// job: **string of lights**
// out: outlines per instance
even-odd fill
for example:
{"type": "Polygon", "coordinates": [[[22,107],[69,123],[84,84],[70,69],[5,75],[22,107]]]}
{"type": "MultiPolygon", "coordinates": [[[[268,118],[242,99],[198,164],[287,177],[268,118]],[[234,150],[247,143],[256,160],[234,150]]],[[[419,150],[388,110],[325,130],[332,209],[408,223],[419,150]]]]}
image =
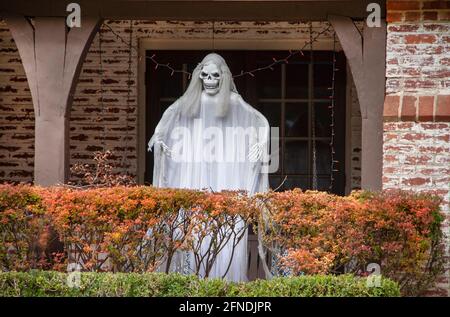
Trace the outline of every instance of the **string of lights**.
{"type": "MultiPolygon", "coordinates": [[[[329,31],[333,27],[329,25],[318,32],[314,32],[310,28],[310,37],[299,50],[290,50],[288,55],[284,58],[278,59],[274,57],[271,59],[273,60],[270,64],[247,71],[241,70],[241,72],[233,76],[233,78],[236,78],[248,75],[255,78],[255,73],[265,70],[274,70],[275,67],[282,64],[288,64],[290,59],[295,56],[299,54],[303,56],[303,50],[304,50],[318,40],[321,36],[329,31]],[[311,32],[314,34],[313,36],[311,32]]],[[[186,74],[190,80],[192,74],[188,71],[181,69],[177,69],[170,65],[170,63],[160,63],[156,58],[156,54],[152,54],[154,55],[144,57],[153,63],[155,69],[163,68],[170,72],[171,77],[172,76],[177,73],[186,74]]],[[[119,40],[125,44],[130,47],[139,55],[139,50],[134,46],[132,45],[131,40],[128,42],[119,34],[111,27],[107,23],[102,24],[119,40]]]]}
{"type": "MultiPolygon", "coordinates": [[[[310,102],[311,114],[311,122],[312,144],[312,189],[317,191],[318,187],[317,166],[317,154],[316,141],[315,112],[315,104],[310,102]]],[[[313,54],[314,50],[313,49],[312,28],[312,24],[310,21],[309,25],[310,33],[309,31],[310,37],[310,62],[309,64],[310,70],[308,71],[313,72],[314,58],[313,54]]]]}
{"type": "Polygon", "coordinates": [[[336,67],[336,33],[334,33],[333,38],[333,44],[332,67],[332,81],[330,89],[331,91],[330,99],[331,101],[330,109],[331,123],[330,122],[331,130],[330,151],[331,155],[330,178],[330,182],[329,191],[331,192],[333,188],[334,180],[334,173],[339,171],[335,168],[335,163],[339,163],[335,159],[334,139],[335,133],[335,128],[334,130],[335,122],[335,83],[336,73],[338,70],[336,67]]]}
{"type": "MultiPolygon", "coordinates": [[[[103,87],[104,80],[103,76],[104,76],[103,62],[102,45],[102,33],[100,30],[98,38],[98,48],[99,60],[100,72],[99,76],[100,84],[100,104],[101,110],[99,113],[99,117],[98,115],[97,120],[99,123],[102,119],[104,120],[104,85],[103,87]],[[100,116],[101,113],[101,118],[100,116]]],[[[106,130],[104,126],[103,129],[98,132],[100,132],[99,139],[100,137],[102,147],[105,148],[106,130]]]]}
{"type": "Polygon", "coordinates": [[[235,78],[247,75],[254,77],[254,73],[261,71],[269,69],[273,71],[275,66],[283,64],[288,64],[290,59],[295,56],[299,54],[304,56],[303,50],[304,50],[308,47],[312,46],[314,42],[318,41],[318,38],[327,32],[331,29],[331,25],[330,25],[319,32],[318,32],[313,36],[314,32],[312,31],[312,27],[310,27],[310,37],[309,41],[306,41],[302,47],[298,50],[290,50],[288,55],[284,58],[280,59],[272,58],[273,62],[272,63],[262,67],[259,67],[249,71],[241,71],[241,73],[233,76],[235,78]]]}
{"type": "Polygon", "coordinates": [[[125,145],[124,154],[122,158],[122,167],[126,169],[128,168],[124,165],[127,163],[127,158],[129,150],[129,124],[130,102],[131,89],[132,73],[132,47],[133,27],[132,20],[130,20],[130,26],[128,50],[128,54],[127,85],[127,89],[126,110],[125,145]]]}

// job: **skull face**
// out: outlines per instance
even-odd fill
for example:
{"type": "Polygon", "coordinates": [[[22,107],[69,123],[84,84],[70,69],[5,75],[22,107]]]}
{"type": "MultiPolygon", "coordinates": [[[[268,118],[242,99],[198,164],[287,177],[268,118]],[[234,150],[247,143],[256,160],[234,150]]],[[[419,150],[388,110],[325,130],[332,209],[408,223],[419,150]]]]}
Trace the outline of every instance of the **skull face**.
{"type": "Polygon", "coordinates": [[[218,93],[220,89],[220,83],[222,75],[220,70],[217,65],[216,65],[212,63],[204,65],[199,76],[203,83],[203,88],[206,93],[210,95],[214,95],[218,93]]]}

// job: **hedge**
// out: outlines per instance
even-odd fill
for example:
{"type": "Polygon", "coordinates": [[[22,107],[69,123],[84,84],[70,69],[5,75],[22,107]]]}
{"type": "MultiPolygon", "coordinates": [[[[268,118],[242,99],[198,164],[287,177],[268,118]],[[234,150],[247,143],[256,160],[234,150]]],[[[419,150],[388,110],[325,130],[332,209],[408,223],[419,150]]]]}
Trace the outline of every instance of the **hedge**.
{"type": "Polygon", "coordinates": [[[221,279],[202,279],[192,275],[182,275],[175,273],[108,273],[86,272],[80,273],[80,282],[79,287],[70,287],[67,282],[68,273],[49,271],[32,271],[28,272],[0,272],[0,297],[99,297],[220,297],[224,296],[229,297],[396,297],[400,295],[400,290],[397,283],[387,278],[382,278],[379,287],[367,287],[367,279],[350,275],[341,275],[337,276],[327,275],[301,276],[297,277],[280,277],[269,280],[260,280],[244,283],[227,282],[221,279]]]}
{"type": "Polygon", "coordinates": [[[350,273],[360,276],[366,275],[369,263],[379,264],[382,275],[398,282],[404,296],[418,295],[432,286],[443,271],[444,261],[442,223],[445,217],[440,211],[440,201],[431,195],[400,191],[368,192],[353,192],[350,196],[342,197],[323,192],[294,190],[282,192],[269,192],[250,196],[238,191],[213,192],[143,186],[76,189],[63,187],[45,188],[26,186],[0,185],[0,271],[25,271],[39,269],[66,272],[68,264],[78,263],[81,271],[137,273],[160,271],[170,272],[171,259],[178,252],[189,251],[195,260],[194,274],[207,276],[220,251],[227,242],[235,244],[245,236],[245,226],[239,225],[242,221],[252,226],[260,241],[274,256],[282,275],[287,271],[296,276],[301,274],[312,275],[318,274],[331,275],[350,273]]]}

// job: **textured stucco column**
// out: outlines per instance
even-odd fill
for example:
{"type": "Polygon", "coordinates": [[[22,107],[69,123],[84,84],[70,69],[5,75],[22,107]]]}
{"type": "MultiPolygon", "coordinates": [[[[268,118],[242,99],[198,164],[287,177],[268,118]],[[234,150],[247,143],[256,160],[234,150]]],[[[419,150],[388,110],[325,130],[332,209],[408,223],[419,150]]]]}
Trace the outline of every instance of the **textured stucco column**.
{"type": "Polygon", "coordinates": [[[35,183],[45,186],[61,183],[66,181],[68,177],[68,168],[67,168],[69,156],[68,147],[68,135],[69,129],[68,118],[61,116],[46,117],[44,116],[36,116],[35,131],[35,183]]]}
{"type": "Polygon", "coordinates": [[[357,93],[361,109],[362,125],[361,185],[362,189],[381,190],[382,186],[383,144],[383,113],[385,90],[386,30],[386,22],[382,19],[380,27],[368,27],[365,25],[362,35],[358,30],[351,18],[340,16],[330,16],[329,19],[338,37],[347,58],[355,83],[357,93]]]}
{"type": "Polygon", "coordinates": [[[35,17],[32,22],[23,16],[13,15],[6,18],[19,51],[32,95],[35,118],[35,155],[34,178],[35,184],[46,186],[64,183],[67,182],[69,165],[68,144],[69,118],[73,95],[82,65],[88,49],[100,25],[100,20],[95,17],[82,17],[81,27],[68,29],[64,17],[35,17]]]}

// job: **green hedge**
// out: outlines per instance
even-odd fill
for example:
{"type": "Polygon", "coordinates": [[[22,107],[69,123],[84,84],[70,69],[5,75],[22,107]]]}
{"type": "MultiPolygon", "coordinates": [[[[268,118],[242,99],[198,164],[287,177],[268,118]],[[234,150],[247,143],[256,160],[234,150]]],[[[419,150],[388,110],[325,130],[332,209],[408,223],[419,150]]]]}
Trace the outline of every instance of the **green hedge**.
{"type": "Polygon", "coordinates": [[[105,296],[122,297],[144,297],[187,296],[191,297],[206,296],[215,297],[219,296],[270,297],[308,297],[319,296],[336,297],[349,296],[353,297],[362,296],[400,296],[400,291],[397,283],[386,278],[382,278],[380,287],[367,287],[365,278],[356,277],[351,275],[321,275],[277,278],[270,280],[258,280],[246,283],[233,283],[217,279],[200,279],[195,276],[189,276],[177,274],[151,273],[103,273],[87,272],[81,273],[79,288],[69,287],[67,281],[68,274],[54,271],[32,271],[28,272],[0,272],[0,297],[7,297],[15,296],[34,297],[82,296],[87,297],[105,296]]]}

